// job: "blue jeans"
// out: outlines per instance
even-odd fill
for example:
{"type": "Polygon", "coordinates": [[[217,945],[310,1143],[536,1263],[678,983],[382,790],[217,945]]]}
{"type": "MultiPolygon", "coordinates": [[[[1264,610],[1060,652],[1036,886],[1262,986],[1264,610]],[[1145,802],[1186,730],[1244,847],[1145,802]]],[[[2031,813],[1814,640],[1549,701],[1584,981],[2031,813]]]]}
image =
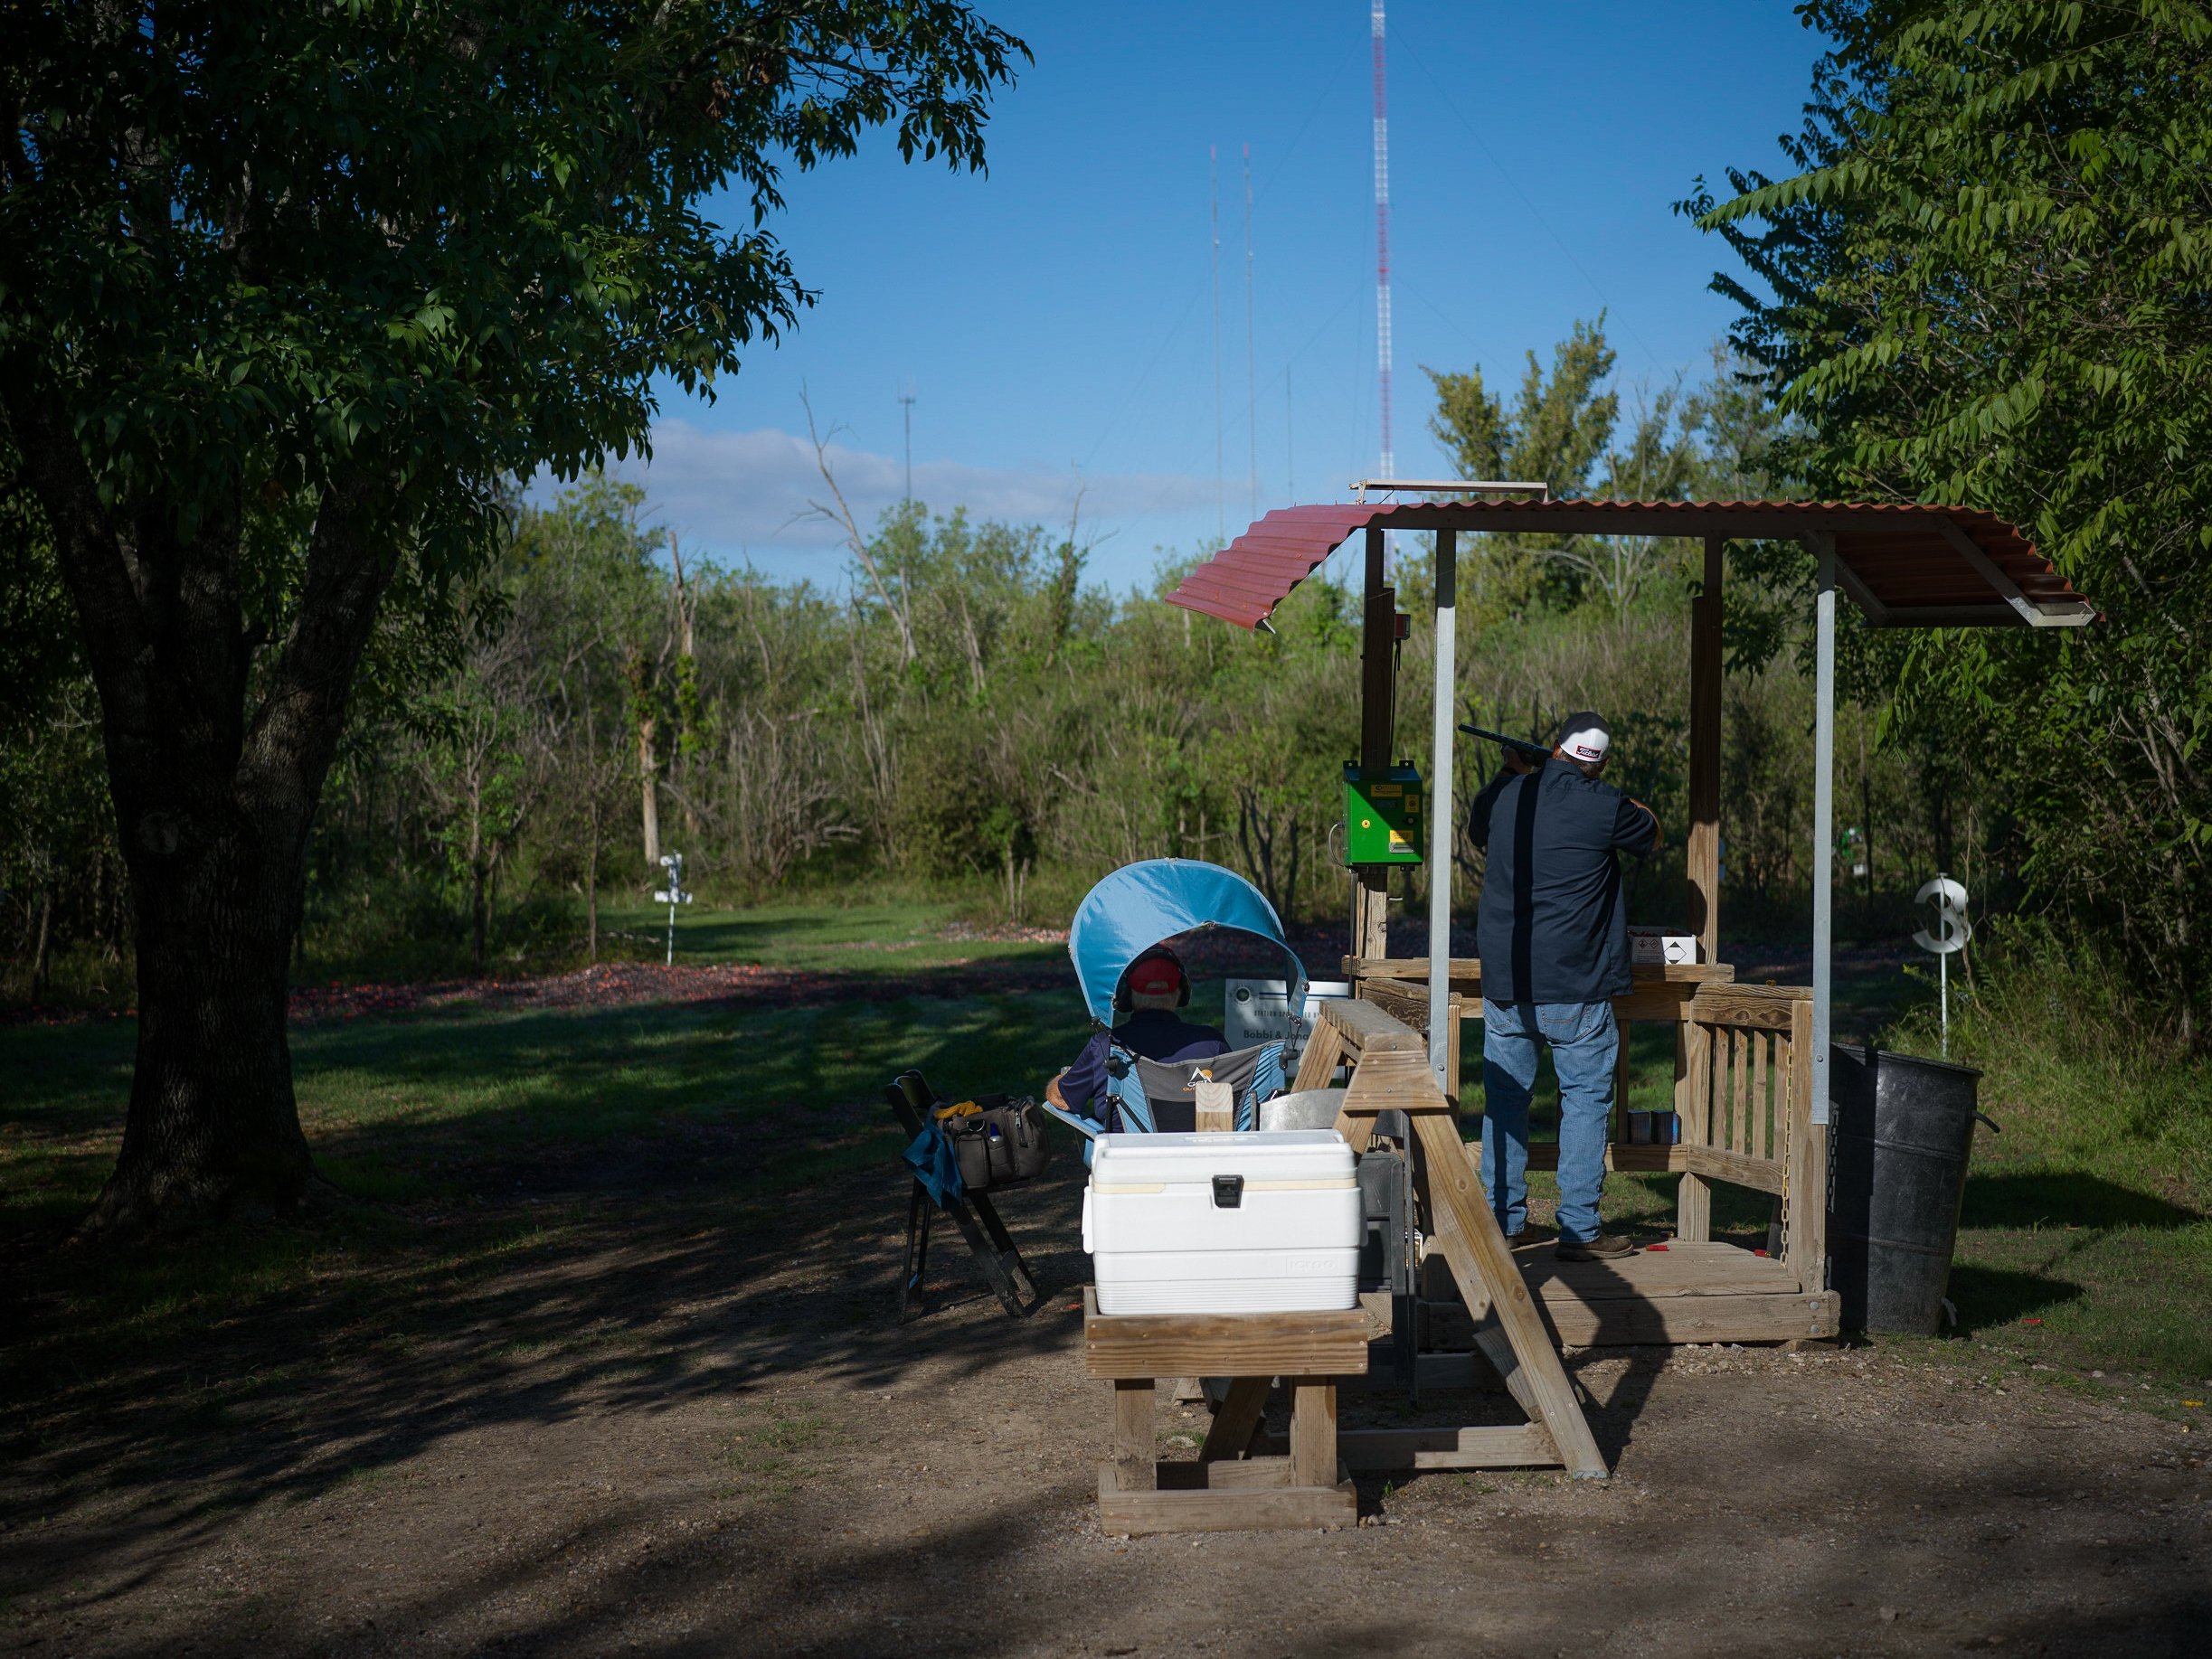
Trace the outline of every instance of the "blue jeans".
{"type": "Polygon", "coordinates": [[[1486,1105],[1482,1126],[1482,1174],[1491,1206],[1508,1236],[1526,1224],[1527,1142],[1531,1094],[1537,1070],[1537,1037],[1550,1042],[1561,1092],[1558,1167],[1560,1238],[1582,1243],[1598,1236],[1600,1199],[1620,1038],[1612,1003],[1502,1004],[1484,999],[1483,1064],[1486,1105]]]}

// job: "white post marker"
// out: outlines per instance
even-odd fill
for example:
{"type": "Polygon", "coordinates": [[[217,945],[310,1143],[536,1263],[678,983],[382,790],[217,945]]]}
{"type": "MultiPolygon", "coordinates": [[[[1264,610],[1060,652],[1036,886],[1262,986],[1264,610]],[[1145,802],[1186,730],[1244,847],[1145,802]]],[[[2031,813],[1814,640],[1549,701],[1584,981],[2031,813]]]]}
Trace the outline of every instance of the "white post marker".
{"type": "Polygon", "coordinates": [[[673,939],[676,905],[692,903],[693,895],[682,888],[684,855],[679,852],[662,855],[659,862],[666,872],[666,889],[654,891],[653,897],[656,902],[666,902],[669,907],[666,964],[673,966],[673,939]]]}
{"type": "Polygon", "coordinates": [[[1836,558],[1833,535],[1823,532],[1814,539],[1817,570],[1815,601],[1815,735],[1811,881],[1813,890],[1811,1084],[1810,1123],[1825,1126],[1829,1121],[1829,1049],[1832,1022],[1832,962],[1833,770],[1836,629],[1837,620],[1836,558]]]}
{"type": "Polygon", "coordinates": [[[1938,957],[1942,1055],[1948,1059],[1948,960],[1950,955],[1964,947],[1972,933],[1965,912],[1969,895],[1962,884],[1941,872],[1937,877],[1924,884],[1915,894],[1915,903],[1935,903],[1934,931],[1922,929],[1914,934],[1914,942],[1938,957]]]}
{"type": "Polygon", "coordinates": [[[1431,844],[1429,859],[1429,1057],[1442,1092],[1456,1101],[1460,1079],[1446,1075],[1450,1051],[1449,993],[1450,935],[1452,871],[1451,851],[1455,807],[1452,774],[1456,702],[1456,532],[1449,528],[1437,531],[1434,566],[1435,589],[1435,646],[1432,772],[1427,787],[1431,844]]]}

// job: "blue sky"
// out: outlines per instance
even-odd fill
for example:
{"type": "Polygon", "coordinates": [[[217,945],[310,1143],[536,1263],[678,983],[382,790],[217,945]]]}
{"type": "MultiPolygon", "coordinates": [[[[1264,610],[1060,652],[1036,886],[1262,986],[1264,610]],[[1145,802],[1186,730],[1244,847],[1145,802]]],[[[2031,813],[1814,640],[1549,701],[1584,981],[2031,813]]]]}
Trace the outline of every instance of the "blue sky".
{"type": "MultiPolygon", "coordinates": [[[[827,524],[800,516],[821,498],[801,393],[832,445],[838,478],[865,525],[903,494],[902,391],[912,391],[914,493],[934,509],[1064,526],[1081,482],[1092,576],[1120,588],[1142,580],[1161,555],[1212,548],[1217,521],[1236,534],[1257,507],[1337,498],[1375,467],[1378,448],[1367,0],[1229,5],[983,0],[984,14],[1026,40],[1037,60],[997,102],[987,178],[901,164],[889,142],[786,184],[790,208],[775,227],[819,301],[778,346],[756,348],[712,404],[664,389],[652,464],[624,467],[686,542],[782,578],[839,581],[844,561],[827,524]],[[1220,195],[1221,485],[1218,490],[1207,148],[1216,149],[1220,195]],[[1253,174],[1252,351],[1247,354],[1243,150],[1253,174]]],[[[1493,385],[1517,381],[1524,358],[1605,309],[1623,391],[1703,372],[1732,309],[1706,286],[1725,249],[1670,212],[1697,174],[1778,164],[1777,135],[1795,128],[1820,42],[1783,4],[1504,5],[1392,0],[1388,36],[1397,473],[1449,476],[1426,424],[1432,400],[1422,369],[1481,366],[1493,385]]]]}

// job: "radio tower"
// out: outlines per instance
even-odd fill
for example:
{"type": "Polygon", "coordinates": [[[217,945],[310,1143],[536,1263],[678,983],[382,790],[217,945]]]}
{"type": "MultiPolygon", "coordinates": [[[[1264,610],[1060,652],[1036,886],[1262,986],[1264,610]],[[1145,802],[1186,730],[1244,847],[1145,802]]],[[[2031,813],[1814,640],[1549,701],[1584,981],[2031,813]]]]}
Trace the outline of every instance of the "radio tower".
{"type": "Polygon", "coordinates": [[[1387,480],[1395,475],[1392,427],[1392,332],[1389,242],[1389,210],[1385,61],[1385,0],[1372,0],[1371,14],[1374,115],[1373,118],[1377,259],[1377,355],[1379,387],[1380,476],[1387,480]]]}

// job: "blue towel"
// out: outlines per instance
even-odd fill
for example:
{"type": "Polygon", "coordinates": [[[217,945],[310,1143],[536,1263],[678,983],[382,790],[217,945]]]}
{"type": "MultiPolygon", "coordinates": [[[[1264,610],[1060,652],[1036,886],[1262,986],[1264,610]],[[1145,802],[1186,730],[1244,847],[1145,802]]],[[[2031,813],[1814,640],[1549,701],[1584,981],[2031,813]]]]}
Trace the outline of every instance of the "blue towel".
{"type": "Polygon", "coordinates": [[[964,1185],[952,1145],[941,1126],[933,1117],[905,1150],[903,1156],[915,1171],[917,1178],[940,1208],[963,1198],[964,1185]]]}

